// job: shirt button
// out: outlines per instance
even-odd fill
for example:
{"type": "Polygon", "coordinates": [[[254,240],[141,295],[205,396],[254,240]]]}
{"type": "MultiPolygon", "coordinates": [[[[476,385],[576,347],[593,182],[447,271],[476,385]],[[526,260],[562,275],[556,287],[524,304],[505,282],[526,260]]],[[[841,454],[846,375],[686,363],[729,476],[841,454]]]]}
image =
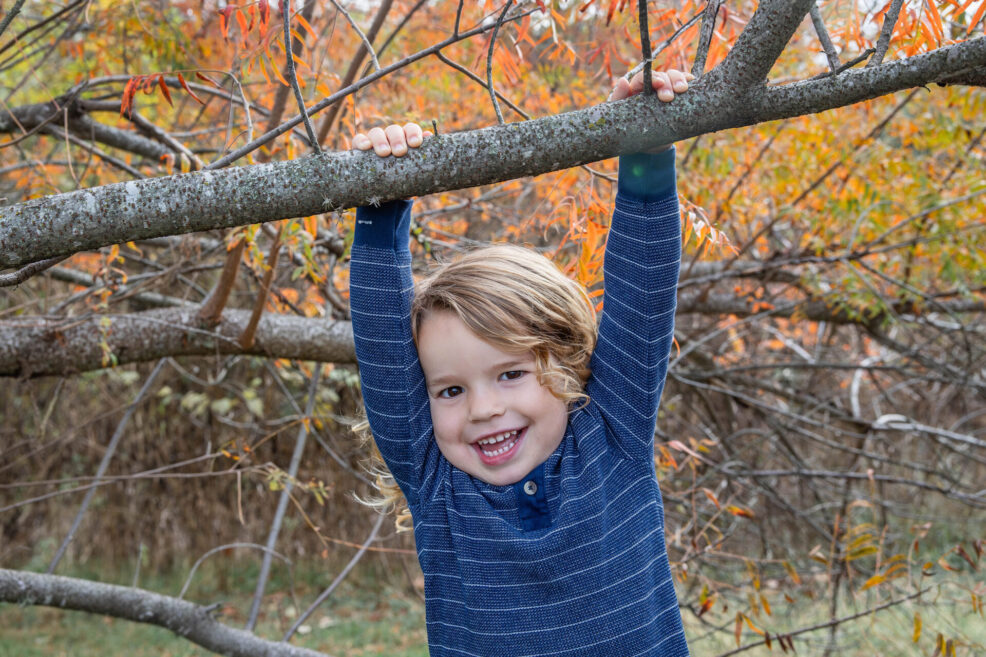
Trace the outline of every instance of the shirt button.
{"type": "Polygon", "coordinates": [[[537,485],[533,480],[529,480],[524,484],[523,489],[525,493],[531,496],[535,495],[538,489],[537,485]]]}

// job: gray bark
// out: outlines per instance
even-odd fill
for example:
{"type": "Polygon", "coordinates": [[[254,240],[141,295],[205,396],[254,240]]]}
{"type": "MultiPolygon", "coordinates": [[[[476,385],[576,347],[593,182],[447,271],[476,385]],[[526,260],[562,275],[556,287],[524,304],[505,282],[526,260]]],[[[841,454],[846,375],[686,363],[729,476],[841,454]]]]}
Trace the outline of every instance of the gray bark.
{"type": "Polygon", "coordinates": [[[249,350],[243,350],[238,340],[250,318],[250,311],[226,309],[219,325],[211,329],[200,327],[196,317],[196,308],[183,307],[156,310],[124,315],[102,315],[54,320],[38,318],[0,322],[0,376],[24,377],[73,373],[103,368],[104,341],[118,364],[147,361],[169,356],[190,355],[247,354],[272,357],[329,362],[356,362],[350,323],[267,313],[261,318],[254,343],[249,350]],[[110,318],[108,330],[101,326],[102,317],[110,318]]]}
{"type": "Polygon", "coordinates": [[[94,120],[70,98],[60,98],[53,101],[19,107],[9,111],[0,111],[0,133],[11,133],[15,138],[21,134],[21,128],[27,131],[38,129],[43,132],[67,126],[70,133],[85,142],[93,141],[131,152],[157,162],[162,156],[173,152],[161,144],[136,133],[106,125],[94,120]],[[67,120],[63,113],[68,113],[67,120]]]}
{"type": "MultiPolygon", "coordinates": [[[[155,360],[167,356],[242,354],[336,363],[356,363],[350,322],[267,313],[261,319],[254,346],[244,351],[237,340],[249,319],[250,311],[226,309],[220,324],[212,330],[201,328],[196,321],[196,308],[177,309],[162,309],[122,315],[109,315],[111,324],[104,338],[100,324],[102,315],[58,320],[27,319],[0,322],[0,377],[33,377],[69,374],[103,368],[102,340],[106,342],[118,365],[155,360]]],[[[707,294],[701,291],[684,291],[679,294],[677,315],[698,314],[748,316],[754,314],[752,305],[748,300],[728,294],[707,294]]],[[[770,314],[774,317],[801,317],[811,321],[878,326],[886,317],[882,315],[859,316],[828,306],[823,301],[806,301],[777,308],[770,314]]],[[[986,303],[974,299],[941,301],[928,307],[930,312],[962,314],[986,311],[986,303]]],[[[906,312],[908,307],[902,306],[895,312],[906,312]]],[[[745,277],[741,271],[736,271],[736,278],[745,277]]],[[[783,280],[774,272],[772,280],[783,280]]]]}
{"type": "Polygon", "coordinates": [[[209,608],[175,598],[136,588],[113,585],[66,577],[0,569],[0,602],[27,605],[40,605],[72,610],[84,611],[163,627],[211,651],[232,657],[327,657],[322,653],[280,642],[269,641],[242,630],[230,628],[215,620],[209,608]]]}
{"type": "Polygon", "coordinates": [[[405,157],[382,159],[367,151],[324,154],[296,160],[120,183],[32,200],[0,208],[0,267],[14,267],[42,259],[133,240],[313,215],[335,209],[481,185],[562,169],[706,133],[832,109],[909,88],[957,79],[976,81],[986,76],[986,36],[903,60],[778,87],[762,84],[773,60],[789,39],[777,25],[789,26],[795,14],[787,3],[763,3],[725,62],[696,82],[691,90],[668,105],[645,95],[542,119],[435,137],[405,157]]]}

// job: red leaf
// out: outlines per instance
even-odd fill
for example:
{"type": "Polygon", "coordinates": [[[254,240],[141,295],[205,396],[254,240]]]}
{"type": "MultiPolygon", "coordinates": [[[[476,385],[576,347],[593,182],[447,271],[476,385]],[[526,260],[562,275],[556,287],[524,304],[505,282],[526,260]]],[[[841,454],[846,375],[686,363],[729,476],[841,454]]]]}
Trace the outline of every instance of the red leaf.
{"type": "Polygon", "coordinates": [[[177,75],[179,82],[184,90],[194,99],[201,104],[205,104],[189,87],[186,81],[180,71],[177,75]]]}
{"type": "Polygon", "coordinates": [[[245,40],[248,33],[247,21],[245,16],[241,10],[237,8],[236,13],[236,19],[239,25],[241,32],[241,37],[245,40]]]}
{"type": "Polygon", "coordinates": [[[142,76],[135,76],[130,79],[125,86],[121,100],[121,104],[120,115],[122,116],[129,112],[132,116],[133,97],[136,89],[142,76]]]}
{"type": "Polygon", "coordinates": [[[157,78],[158,85],[162,93],[166,99],[169,103],[169,105],[173,107],[173,104],[170,92],[164,78],[163,74],[158,73],[157,78]]]}
{"type": "Polygon", "coordinates": [[[222,34],[224,38],[228,38],[229,19],[232,13],[235,9],[235,6],[230,5],[218,12],[220,15],[220,25],[222,34]]]}
{"type": "Polygon", "coordinates": [[[207,82],[211,84],[217,88],[222,89],[221,85],[207,76],[199,72],[196,72],[196,76],[202,80],[207,82]]]}

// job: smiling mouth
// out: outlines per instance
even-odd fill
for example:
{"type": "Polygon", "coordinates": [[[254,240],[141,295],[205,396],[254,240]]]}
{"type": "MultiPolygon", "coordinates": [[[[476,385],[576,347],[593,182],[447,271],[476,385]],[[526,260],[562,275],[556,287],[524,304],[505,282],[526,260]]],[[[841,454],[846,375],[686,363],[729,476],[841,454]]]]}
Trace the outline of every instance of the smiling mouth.
{"type": "Polygon", "coordinates": [[[507,431],[485,438],[472,444],[479,454],[482,461],[488,465],[496,465],[509,459],[522,439],[526,431],[526,427],[507,431]]]}

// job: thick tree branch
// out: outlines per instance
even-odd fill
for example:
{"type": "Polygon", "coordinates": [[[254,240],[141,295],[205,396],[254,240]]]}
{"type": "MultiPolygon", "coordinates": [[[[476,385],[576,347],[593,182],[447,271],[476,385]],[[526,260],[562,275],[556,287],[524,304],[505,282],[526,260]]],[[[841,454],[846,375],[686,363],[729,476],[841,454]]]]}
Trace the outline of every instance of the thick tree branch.
{"type": "Polygon", "coordinates": [[[707,75],[732,88],[755,93],[761,89],[767,78],[768,73],[809,11],[815,0],[768,0],[760,3],[747,26],[737,39],[729,54],[721,65],[707,75]]]}
{"type": "Polygon", "coordinates": [[[655,98],[637,97],[531,121],[435,137],[403,158],[382,159],[370,152],[324,154],[296,160],[120,183],[37,199],[0,208],[0,267],[16,267],[38,260],[127,241],[318,214],[329,210],[486,184],[553,171],[710,132],[818,112],[937,81],[959,72],[986,66],[986,36],[881,66],[849,70],[839,75],[767,89],[755,99],[735,93],[736,85],[714,80],[720,67],[702,77],[688,93],[665,105],[655,98]]]}
{"type": "MultiPolygon", "coordinates": [[[[104,345],[120,365],[153,360],[167,356],[189,356],[243,354],[324,362],[353,363],[355,359],[350,322],[265,313],[259,323],[254,344],[247,350],[240,345],[239,338],[249,321],[250,311],[227,309],[223,313],[221,322],[209,331],[197,317],[195,307],[182,307],[106,316],[111,320],[108,330],[101,326],[102,315],[57,320],[33,319],[0,321],[0,376],[26,377],[69,374],[103,368],[104,345]]],[[[685,280],[679,295],[677,314],[791,317],[834,324],[855,324],[868,329],[879,325],[889,316],[834,308],[821,301],[793,300],[766,313],[756,311],[754,302],[732,294],[711,294],[685,280]]],[[[986,312],[986,300],[964,299],[937,300],[927,305],[927,312],[954,314],[986,312]]],[[[887,311],[895,315],[917,315],[912,303],[900,302],[887,311]]],[[[730,274],[736,278],[755,276],[764,272],[739,268],[730,274]]],[[[794,280],[798,277],[770,272],[773,281],[794,280]]]]}
{"type": "Polygon", "coordinates": [[[49,102],[17,107],[9,111],[0,111],[0,133],[19,133],[22,129],[29,132],[33,130],[50,131],[52,125],[60,125],[62,120],[56,120],[64,112],[68,112],[68,131],[83,141],[94,141],[139,155],[155,161],[171,151],[159,143],[136,133],[105,125],[94,120],[86,114],[71,96],[64,96],[49,102]]]}
{"type": "Polygon", "coordinates": [[[227,627],[213,618],[211,608],[145,590],[66,577],[0,569],[0,601],[23,605],[40,605],[105,615],[166,628],[196,644],[216,653],[233,657],[326,657],[321,653],[284,643],[265,640],[248,632],[227,627]]]}
{"type": "Polygon", "coordinates": [[[244,354],[326,362],[355,363],[350,323],[266,313],[258,325],[254,343],[249,350],[244,350],[237,341],[249,322],[250,311],[228,309],[223,313],[222,321],[211,330],[201,327],[194,307],[168,309],[158,309],[123,315],[96,315],[57,321],[45,319],[15,320],[0,322],[0,376],[23,377],[72,373],[103,368],[104,345],[120,364],[153,360],[166,356],[244,354]],[[108,329],[101,325],[101,317],[108,317],[110,322],[108,329]]]}

